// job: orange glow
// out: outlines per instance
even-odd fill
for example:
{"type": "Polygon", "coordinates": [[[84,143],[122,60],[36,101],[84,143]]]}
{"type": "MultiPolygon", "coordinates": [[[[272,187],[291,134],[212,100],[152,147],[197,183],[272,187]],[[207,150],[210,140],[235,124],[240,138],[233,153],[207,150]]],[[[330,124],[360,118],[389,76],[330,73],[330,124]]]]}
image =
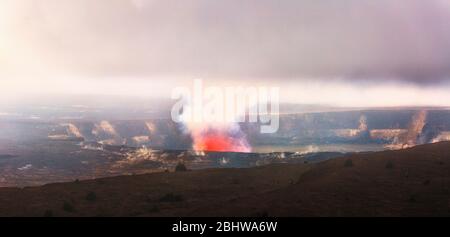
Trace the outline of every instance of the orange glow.
{"type": "Polygon", "coordinates": [[[250,148],[244,143],[243,143],[241,139],[232,137],[222,133],[215,132],[211,133],[202,135],[195,137],[193,147],[194,150],[199,151],[207,151],[228,152],[250,152],[250,148]]]}

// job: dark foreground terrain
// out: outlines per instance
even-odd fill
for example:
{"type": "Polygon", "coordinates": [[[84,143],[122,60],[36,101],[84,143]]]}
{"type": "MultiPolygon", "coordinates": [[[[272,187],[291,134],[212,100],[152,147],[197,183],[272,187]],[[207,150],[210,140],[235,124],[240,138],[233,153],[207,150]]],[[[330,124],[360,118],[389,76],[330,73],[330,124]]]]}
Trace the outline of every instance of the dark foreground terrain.
{"type": "Polygon", "coordinates": [[[0,216],[7,216],[450,216],[450,143],[444,142],[414,147],[410,149],[360,154],[355,154],[314,164],[276,164],[253,168],[237,169],[213,169],[179,172],[158,173],[116,177],[24,188],[0,188],[0,216]]]}

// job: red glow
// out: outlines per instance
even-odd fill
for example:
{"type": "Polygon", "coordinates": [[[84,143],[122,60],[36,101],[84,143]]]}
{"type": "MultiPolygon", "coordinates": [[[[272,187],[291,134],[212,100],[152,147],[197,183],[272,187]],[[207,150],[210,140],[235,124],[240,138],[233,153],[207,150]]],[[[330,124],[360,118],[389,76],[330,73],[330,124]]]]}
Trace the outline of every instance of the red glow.
{"type": "Polygon", "coordinates": [[[250,152],[249,147],[240,140],[232,137],[227,136],[226,134],[216,133],[211,133],[213,134],[208,134],[200,136],[195,137],[194,142],[193,149],[199,151],[207,151],[228,152],[250,152]]]}

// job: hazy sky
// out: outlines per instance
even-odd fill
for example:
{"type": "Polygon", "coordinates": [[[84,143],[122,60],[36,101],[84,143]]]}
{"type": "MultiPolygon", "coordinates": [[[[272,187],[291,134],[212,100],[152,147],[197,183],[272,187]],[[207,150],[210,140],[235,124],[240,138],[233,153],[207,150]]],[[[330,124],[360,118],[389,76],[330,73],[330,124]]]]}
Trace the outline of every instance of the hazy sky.
{"type": "Polygon", "coordinates": [[[287,100],[300,103],[323,103],[343,105],[450,105],[450,36],[450,0],[292,0],[120,0],[0,0],[0,84],[3,95],[38,93],[87,93],[139,95],[152,94],[164,97],[173,86],[199,78],[215,83],[245,82],[251,84],[256,81],[286,88],[283,94],[287,100]]]}

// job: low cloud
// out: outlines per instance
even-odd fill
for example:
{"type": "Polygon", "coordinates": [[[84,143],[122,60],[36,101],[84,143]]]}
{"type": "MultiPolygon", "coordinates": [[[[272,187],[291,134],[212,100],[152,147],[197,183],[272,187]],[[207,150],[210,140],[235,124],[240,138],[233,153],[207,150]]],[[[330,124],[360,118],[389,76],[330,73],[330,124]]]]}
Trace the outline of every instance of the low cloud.
{"type": "Polygon", "coordinates": [[[0,3],[0,27],[1,43],[0,68],[6,75],[70,75],[113,78],[118,77],[138,77],[179,76],[211,78],[276,78],[280,80],[298,80],[302,78],[345,78],[349,80],[382,80],[387,78],[423,84],[432,84],[450,79],[450,32],[447,27],[450,20],[450,4],[444,0],[359,1],[355,0],[331,1],[303,0],[297,1],[257,0],[239,1],[231,0],[227,1],[117,0],[38,0],[5,0],[0,3]]]}

